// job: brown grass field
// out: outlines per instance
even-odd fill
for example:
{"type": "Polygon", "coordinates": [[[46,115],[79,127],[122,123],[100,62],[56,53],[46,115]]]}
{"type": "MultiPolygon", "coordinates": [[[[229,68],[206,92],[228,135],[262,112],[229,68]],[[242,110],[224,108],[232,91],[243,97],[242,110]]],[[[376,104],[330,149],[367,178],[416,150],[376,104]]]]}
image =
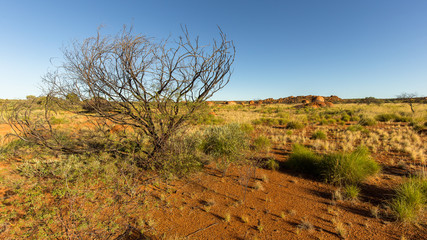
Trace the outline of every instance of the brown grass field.
{"type": "MultiPolygon", "coordinates": [[[[112,157],[110,153],[71,155],[59,154],[6,135],[12,131],[4,121],[0,125],[0,239],[427,239],[426,209],[427,187],[426,179],[427,137],[426,132],[427,104],[415,104],[415,113],[404,103],[360,104],[337,104],[329,108],[298,108],[291,104],[245,105],[227,105],[216,103],[209,107],[179,134],[190,136],[195,136],[212,126],[220,127],[236,122],[247,134],[250,147],[238,153],[238,159],[227,165],[222,164],[224,158],[205,155],[202,168],[178,174],[167,167],[158,171],[138,168],[132,163],[112,157]],[[321,156],[334,153],[350,153],[362,145],[368,147],[370,157],[381,167],[380,171],[353,185],[339,184],[322,179],[315,175],[288,167],[287,162],[293,152],[293,144],[300,144],[321,156]],[[424,185],[420,203],[412,213],[398,215],[392,204],[399,186],[411,178],[421,179],[424,185]],[[387,114],[394,114],[394,119],[381,119],[387,114]]],[[[87,128],[86,120],[79,116],[57,112],[55,127],[78,135],[77,129],[87,128]]],[[[132,129],[110,127],[110,138],[119,139],[119,134],[132,134],[132,129]]]]}

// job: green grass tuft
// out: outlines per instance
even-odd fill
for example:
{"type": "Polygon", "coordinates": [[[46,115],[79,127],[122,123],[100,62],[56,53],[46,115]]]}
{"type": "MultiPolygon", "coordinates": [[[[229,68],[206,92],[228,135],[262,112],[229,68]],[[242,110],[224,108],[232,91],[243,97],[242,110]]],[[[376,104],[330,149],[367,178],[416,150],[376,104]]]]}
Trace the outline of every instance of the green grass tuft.
{"type": "Polygon", "coordinates": [[[368,149],[365,147],[360,147],[351,153],[335,153],[323,155],[319,155],[307,148],[297,144],[293,146],[293,152],[285,163],[286,167],[302,172],[307,173],[331,183],[335,185],[354,185],[363,181],[368,177],[380,171],[380,165],[371,158],[368,149]]]}
{"type": "Polygon", "coordinates": [[[406,182],[399,186],[396,191],[396,195],[389,204],[391,208],[398,220],[405,222],[416,222],[420,214],[426,209],[427,199],[427,179],[418,177],[416,178],[411,178],[406,182]]]}
{"type": "Polygon", "coordinates": [[[370,157],[369,151],[365,146],[361,146],[351,153],[336,153],[325,155],[324,156],[321,162],[321,174],[324,179],[329,182],[335,185],[346,185],[357,184],[364,181],[367,177],[375,174],[379,172],[380,168],[379,164],[370,157]]]}
{"type": "Polygon", "coordinates": [[[309,149],[303,146],[304,145],[294,144],[292,148],[292,153],[287,161],[283,164],[287,167],[295,170],[301,172],[303,172],[311,174],[316,175],[320,174],[318,167],[319,164],[321,160],[321,156],[318,155],[309,149]]]}
{"type": "Polygon", "coordinates": [[[327,134],[324,132],[320,130],[317,130],[319,131],[315,131],[312,135],[313,140],[314,139],[318,139],[325,140],[327,139],[327,134]]]}
{"type": "Polygon", "coordinates": [[[304,124],[300,122],[294,121],[290,121],[292,122],[288,122],[286,125],[286,128],[289,129],[300,129],[304,128],[304,124]]]}
{"type": "Polygon", "coordinates": [[[268,137],[264,136],[259,136],[253,140],[252,148],[257,151],[269,151],[271,147],[272,144],[270,139],[268,137]]]}

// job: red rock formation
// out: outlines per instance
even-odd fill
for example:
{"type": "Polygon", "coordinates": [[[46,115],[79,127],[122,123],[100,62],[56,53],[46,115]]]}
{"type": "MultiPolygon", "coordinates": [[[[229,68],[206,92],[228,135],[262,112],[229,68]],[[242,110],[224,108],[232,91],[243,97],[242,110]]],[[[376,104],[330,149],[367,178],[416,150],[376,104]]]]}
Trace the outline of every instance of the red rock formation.
{"type": "Polygon", "coordinates": [[[316,96],[312,98],[312,102],[319,103],[324,103],[325,101],[325,99],[321,96],[316,96]]]}

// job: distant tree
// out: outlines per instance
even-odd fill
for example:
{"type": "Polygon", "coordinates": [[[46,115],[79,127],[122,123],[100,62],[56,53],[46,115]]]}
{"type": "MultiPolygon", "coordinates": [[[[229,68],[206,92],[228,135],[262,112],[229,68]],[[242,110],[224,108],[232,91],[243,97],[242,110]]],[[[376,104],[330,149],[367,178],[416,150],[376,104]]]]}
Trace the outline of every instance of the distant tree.
{"type": "Polygon", "coordinates": [[[415,113],[413,106],[413,105],[415,101],[414,97],[415,99],[417,96],[417,94],[415,93],[402,93],[398,95],[397,94],[397,98],[401,99],[404,102],[408,103],[411,109],[412,113],[415,113]]]}
{"type": "Polygon", "coordinates": [[[68,101],[76,103],[79,102],[79,98],[77,94],[75,93],[68,93],[65,97],[68,101]]]}
{"type": "Polygon", "coordinates": [[[36,99],[36,96],[32,95],[27,95],[26,98],[28,100],[32,100],[36,99]]]}
{"type": "Polygon", "coordinates": [[[69,48],[64,51],[65,61],[56,71],[49,73],[43,78],[49,88],[49,95],[70,101],[78,99],[89,112],[80,112],[105,119],[116,124],[130,126],[149,138],[153,147],[147,154],[150,158],[162,152],[168,140],[194,115],[204,102],[228,83],[231,75],[231,67],[234,61],[235,51],[233,43],[227,40],[225,35],[220,29],[220,38],[209,45],[201,45],[198,38],[192,40],[186,28],[183,28],[183,35],[175,41],[168,40],[156,42],[151,38],[141,35],[132,35],[132,29],[125,28],[114,37],[102,36],[100,32],[94,37],[88,38],[81,42],[76,42],[69,48]]]}
{"type": "Polygon", "coordinates": [[[363,102],[369,105],[369,104],[373,103],[371,104],[377,104],[379,105],[384,102],[380,99],[378,99],[374,97],[367,97],[363,99],[363,102]]]}

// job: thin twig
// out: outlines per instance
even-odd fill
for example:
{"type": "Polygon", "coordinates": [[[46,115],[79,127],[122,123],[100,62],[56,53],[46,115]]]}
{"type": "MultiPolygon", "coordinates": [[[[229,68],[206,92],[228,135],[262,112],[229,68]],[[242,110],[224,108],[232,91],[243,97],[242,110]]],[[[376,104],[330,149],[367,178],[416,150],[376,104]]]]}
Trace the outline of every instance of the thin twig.
{"type": "Polygon", "coordinates": [[[188,237],[195,234],[199,232],[207,229],[213,226],[218,224],[219,223],[214,223],[212,224],[211,224],[208,226],[204,228],[202,228],[194,232],[187,235],[186,237],[188,237]]]}

